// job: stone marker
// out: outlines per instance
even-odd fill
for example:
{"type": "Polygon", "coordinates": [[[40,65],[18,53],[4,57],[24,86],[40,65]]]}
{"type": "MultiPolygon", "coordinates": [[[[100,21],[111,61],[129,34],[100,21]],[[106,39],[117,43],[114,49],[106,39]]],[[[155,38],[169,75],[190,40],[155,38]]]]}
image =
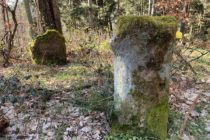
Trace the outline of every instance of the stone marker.
{"type": "Polygon", "coordinates": [[[125,16],[118,18],[116,36],[112,41],[111,45],[114,53],[114,85],[115,91],[114,95],[115,105],[115,114],[116,118],[112,122],[112,132],[120,132],[124,130],[127,132],[137,135],[146,135],[150,137],[155,137],[162,140],[165,140],[167,135],[168,111],[169,74],[172,56],[172,52],[175,35],[177,28],[177,22],[174,17],[166,16],[155,17],[143,16],[125,16]]]}
{"type": "Polygon", "coordinates": [[[30,49],[32,58],[35,64],[62,64],[66,63],[66,49],[65,40],[64,38],[58,31],[54,30],[47,30],[44,34],[37,37],[36,38],[31,44],[30,49]]]}

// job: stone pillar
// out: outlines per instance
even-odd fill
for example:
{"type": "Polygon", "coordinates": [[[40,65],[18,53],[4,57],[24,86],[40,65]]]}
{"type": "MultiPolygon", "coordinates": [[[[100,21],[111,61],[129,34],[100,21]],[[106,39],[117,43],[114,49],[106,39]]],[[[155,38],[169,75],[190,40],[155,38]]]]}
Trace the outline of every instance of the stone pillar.
{"type": "Polygon", "coordinates": [[[116,36],[111,43],[114,54],[114,86],[115,90],[114,97],[115,102],[116,118],[112,123],[112,132],[120,132],[124,130],[128,133],[129,132],[135,135],[142,135],[153,136],[161,140],[165,140],[167,135],[168,109],[169,75],[172,56],[172,51],[175,35],[177,28],[177,22],[174,17],[164,16],[157,17],[141,16],[123,16],[118,19],[116,31],[116,36]]]}

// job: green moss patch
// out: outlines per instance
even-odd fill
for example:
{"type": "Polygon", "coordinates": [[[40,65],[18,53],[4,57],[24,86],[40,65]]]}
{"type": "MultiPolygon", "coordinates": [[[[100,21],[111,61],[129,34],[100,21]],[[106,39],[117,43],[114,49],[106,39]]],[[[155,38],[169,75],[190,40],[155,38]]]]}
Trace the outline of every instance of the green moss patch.
{"type": "Polygon", "coordinates": [[[173,37],[177,29],[177,21],[175,17],[167,16],[160,16],[156,17],[148,16],[123,16],[118,19],[116,32],[118,37],[124,37],[129,34],[134,34],[139,32],[140,31],[151,31],[151,33],[155,34],[154,30],[157,32],[161,33],[166,32],[170,33],[173,37]]]}
{"type": "Polygon", "coordinates": [[[160,140],[165,140],[167,136],[167,132],[168,116],[169,108],[168,101],[165,101],[160,104],[153,106],[148,109],[146,113],[146,122],[148,129],[152,131],[152,133],[158,135],[156,136],[160,138],[160,140]]]}
{"type": "Polygon", "coordinates": [[[66,81],[64,80],[75,79],[82,79],[84,77],[89,77],[90,75],[90,71],[89,73],[87,67],[79,65],[72,65],[67,68],[61,71],[60,71],[54,75],[57,80],[66,81]]]}

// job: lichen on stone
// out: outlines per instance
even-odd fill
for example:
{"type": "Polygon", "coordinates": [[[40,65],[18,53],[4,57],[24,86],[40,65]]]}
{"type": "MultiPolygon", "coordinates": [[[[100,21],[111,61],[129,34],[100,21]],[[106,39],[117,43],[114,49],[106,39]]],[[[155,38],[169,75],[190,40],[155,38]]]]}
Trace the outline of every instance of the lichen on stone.
{"type": "Polygon", "coordinates": [[[48,30],[42,35],[36,37],[30,44],[30,52],[33,62],[37,64],[62,64],[66,63],[66,50],[65,39],[58,31],[51,29],[49,30],[48,30]]]}

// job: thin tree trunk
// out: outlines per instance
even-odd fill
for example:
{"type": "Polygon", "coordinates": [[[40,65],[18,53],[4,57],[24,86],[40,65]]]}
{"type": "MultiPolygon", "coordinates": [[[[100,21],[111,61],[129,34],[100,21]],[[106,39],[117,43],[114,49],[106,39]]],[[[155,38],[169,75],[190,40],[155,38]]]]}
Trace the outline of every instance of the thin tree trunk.
{"type": "Polygon", "coordinates": [[[120,0],[117,0],[117,5],[118,17],[120,14],[120,0]]]}
{"type": "Polygon", "coordinates": [[[151,0],[149,0],[148,3],[148,15],[152,14],[151,13],[151,0]]]}
{"type": "Polygon", "coordinates": [[[30,25],[30,32],[29,30],[31,38],[34,38],[36,36],[34,31],[33,30],[33,20],[31,11],[30,7],[30,3],[29,0],[24,0],[25,11],[26,11],[28,22],[30,25]]]}
{"type": "Polygon", "coordinates": [[[155,7],[155,0],[152,0],[152,4],[151,15],[154,15],[155,7]]]}
{"type": "Polygon", "coordinates": [[[89,25],[92,26],[93,22],[92,8],[92,0],[88,0],[89,12],[89,25]]]}

